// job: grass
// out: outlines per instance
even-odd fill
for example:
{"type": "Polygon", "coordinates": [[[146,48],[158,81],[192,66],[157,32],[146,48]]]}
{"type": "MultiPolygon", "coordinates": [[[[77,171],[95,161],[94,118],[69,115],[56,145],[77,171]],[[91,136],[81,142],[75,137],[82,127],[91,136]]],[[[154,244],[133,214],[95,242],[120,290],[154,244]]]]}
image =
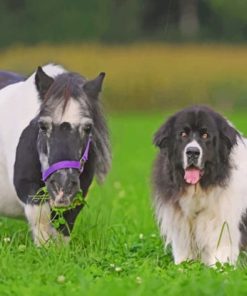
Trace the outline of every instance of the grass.
{"type": "Polygon", "coordinates": [[[152,44],[145,43],[126,46],[108,46],[93,44],[55,46],[43,45],[32,47],[19,46],[0,51],[0,59],[1,69],[16,71],[23,73],[32,73],[38,65],[42,65],[48,62],[55,62],[63,64],[69,69],[79,72],[93,79],[101,70],[107,73],[104,89],[104,95],[106,99],[107,110],[120,111],[158,110],[162,108],[168,109],[180,107],[190,103],[197,103],[201,102],[213,105],[220,109],[237,110],[247,106],[247,86],[246,82],[247,72],[247,46],[199,45],[184,45],[152,44]]]}
{"type": "MultiPolygon", "coordinates": [[[[88,205],[81,213],[78,219],[70,246],[42,248],[34,247],[25,222],[4,218],[0,219],[0,295],[99,295],[173,295],[247,295],[247,281],[246,258],[244,253],[237,269],[227,266],[219,266],[214,269],[206,267],[198,262],[187,262],[177,266],[173,263],[170,250],[164,251],[153,216],[150,198],[150,177],[151,165],[156,151],[151,144],[152,135],[163,120],[164,115],[127,115],[111,116],[109,120],[113,150],[113,165],[112,170],[104,186],[100,187],[95,183],[89,193],[87,201],[88,205]]],[[[229,116],[239,129],[247,134],[246,116],[239,114],[229,116]]]]}

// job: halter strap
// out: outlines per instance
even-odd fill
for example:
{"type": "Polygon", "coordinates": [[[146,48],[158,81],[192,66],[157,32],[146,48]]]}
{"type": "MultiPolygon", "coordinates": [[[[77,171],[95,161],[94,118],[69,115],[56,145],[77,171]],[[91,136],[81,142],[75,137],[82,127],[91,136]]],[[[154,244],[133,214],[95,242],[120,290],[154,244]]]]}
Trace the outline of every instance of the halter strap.
{"type": "Polygon", "coordinates": [[[51,165],[48,169],[44,170],[42,174],[42,179],[44,183],[49,177],[51,175],[57,171],[61,169],[69,168],[76,169],[80,171],[80,175],[83,172],[85,163],[88,159],[89,152],[90,146],[92,139],[91,135],[90,135],[84,152],[83,155],[79,161],[73,161],[67,160],[58,162],[51,165]]]}

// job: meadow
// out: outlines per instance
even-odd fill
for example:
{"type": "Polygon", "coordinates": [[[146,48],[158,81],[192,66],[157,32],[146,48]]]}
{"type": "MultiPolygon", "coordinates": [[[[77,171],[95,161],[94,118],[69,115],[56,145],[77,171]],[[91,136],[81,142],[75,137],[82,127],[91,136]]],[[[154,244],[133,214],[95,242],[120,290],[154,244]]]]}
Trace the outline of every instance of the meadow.
{"type": "MultiPolygon", "coordinates": [[[[37,65],[49,61],[52,56],[56,56],[56,61],[91,77],[104,70],[108,73],[103,96],[107,111],[112,143],[113,159],[112,169],[105,183],[101,186],[94,182],[87,198],[87,205],[81,213],[77,221],[70,245],[52,246],[45,248],[34,248],[26,221],[0,218],[0,296],[21,295],[129,295],[232,295],[247,295],[247,255],[243,253],[236,268],[226,265],[209,268],[198,262],[186,262],[178,266],[174,265],[170,249],[164,250],[153,213],[151,199],[151,167],[157,150],[152,145],[153,134],[166,117],[172,112],[168,110],[187,104],[191,95],[191,104],[197,95],[201,98],[198,102],[209,103],[208,97],[203,98],[213,84],[226,85],[226,95],[232,95],[227,91],[228,79],[233,81],[233,93],[238,95],[236,85],[243,83],[247,73],[247,56],[245,47],[234,48],[228,47],[204,47],[186,46],[182,48],[157,45],[157,47],[144,45],[110,48],[87,45],[58,48],[45,45],[31,48],[19,47],[0,52],[1,69],[31,73],[37,65]],[[179,93],[184,95],[179,102],[179,93]],[[164,94],[164,102],[160,102],[164,94]],[[139,50],[144,46],[144,52],[139,50]],[[168,93],[171,97],[168,101],[168,93]]],[[[226,100],[223,114],[227,115],[242,132],[247,134],[246,116],[243,111],[230,111],[235,108],[235,102],[226,100]]]]}

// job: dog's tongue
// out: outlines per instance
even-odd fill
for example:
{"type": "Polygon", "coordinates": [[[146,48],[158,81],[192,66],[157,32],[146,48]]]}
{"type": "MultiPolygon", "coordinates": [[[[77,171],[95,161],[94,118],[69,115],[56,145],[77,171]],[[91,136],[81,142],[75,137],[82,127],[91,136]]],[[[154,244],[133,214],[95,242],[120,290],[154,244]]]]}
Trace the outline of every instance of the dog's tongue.
{"type": "Polygon", "coordinates": [[[191,169],[186,169],[185,172],[184,178],[187,183],[190,184],[194,185],[198,183],[200,179],[201,175],[201,173],[199,169],[195,168],[189,168],[191,169]]]}

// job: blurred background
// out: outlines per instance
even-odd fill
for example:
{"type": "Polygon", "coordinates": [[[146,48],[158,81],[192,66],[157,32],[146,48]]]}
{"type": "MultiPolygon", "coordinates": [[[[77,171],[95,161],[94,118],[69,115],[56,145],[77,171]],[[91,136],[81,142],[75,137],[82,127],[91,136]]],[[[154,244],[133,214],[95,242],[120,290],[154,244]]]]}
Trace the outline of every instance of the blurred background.
{"type": "Polygon", "coordinates": [[[232,111],[241,110],[247,106],[247,45],[247,1],[239,0],[92,0],[44,0],[40,1],[26,0],[0,0],[0,68],[27,74],[32,73],[37,66],[50,62],[61,63],[71,70],[79,72],[87,77],[92,78],[102,71],[107,73],[104,89],[104,99],[107,110],[114,112],[144,112],[173,110],[190,104],[199,103],[209,104],[220,110],[232,111]]]}

